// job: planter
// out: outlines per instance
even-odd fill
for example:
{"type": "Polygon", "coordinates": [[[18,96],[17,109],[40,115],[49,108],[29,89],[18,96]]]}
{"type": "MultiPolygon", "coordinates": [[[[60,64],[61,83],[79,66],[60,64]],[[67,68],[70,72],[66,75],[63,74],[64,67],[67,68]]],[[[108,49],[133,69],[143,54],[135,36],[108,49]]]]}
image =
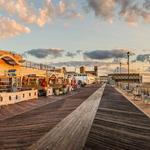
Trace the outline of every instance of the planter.
{"type": "Polygon", "coordinates": [[[55,89],[55,94],[56,96],[60,95],[60,93],[59,89],[55,89]]]}
{"type": "Polygon", "coordinates": [[[68,88],[64,88],[63,91],[64,94],[67,94],[68,90],[68,88]]]}

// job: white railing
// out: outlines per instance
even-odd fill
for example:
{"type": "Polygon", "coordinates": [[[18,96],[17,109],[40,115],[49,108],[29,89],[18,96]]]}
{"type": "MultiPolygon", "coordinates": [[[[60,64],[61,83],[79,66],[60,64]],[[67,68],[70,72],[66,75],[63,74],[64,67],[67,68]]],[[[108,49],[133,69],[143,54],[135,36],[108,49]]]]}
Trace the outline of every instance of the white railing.
{"type": "Polygon", "coordinates": [[[38,91],[36,90],[29,90],[27,91],[13,92],[9,92],[5,93],[4,91],[4,93],[0,93],[0,106],[4,105],[13,104],[20,102],[29,100],[33,99],[37,99],[38,97],[38,91]]]}

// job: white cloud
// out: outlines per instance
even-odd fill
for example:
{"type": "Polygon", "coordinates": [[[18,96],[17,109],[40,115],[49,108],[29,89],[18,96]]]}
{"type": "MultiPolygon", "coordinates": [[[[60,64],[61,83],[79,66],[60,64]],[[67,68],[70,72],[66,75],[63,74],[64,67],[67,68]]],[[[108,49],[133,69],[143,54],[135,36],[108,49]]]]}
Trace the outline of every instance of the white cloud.
{"type": "Polygon", "coordinates": [[[61,0],[59,1],[58,12],[61,14],[65,13],[68,8],[68,4],[63,0],[61,0]]]}
{"type": "MultiPolygon", "coordinates": [[[[72,4],[74,3],[68,3],[64,0],[60,0],[58,4],[54,5],[52,2],[52,0],[45,0],[45,2],[41,8],[36,8],[32,5],[34,4],[29,3],[25,0],[0,0],[0,10],[2,11],[6,11],[12,19],[14,16],[15,18],[18,17],[17,20],[20,19],[21,22],[22,20],[22,23],[33,24],[35,24],[41,27],[43,27],[46,23],[51,22],[58,18],[63,18],[72,19],[81,18],[81,16],[77,11],[76,13],[76,9],[75,5],[72,4]]],[[[12,20],[7,17],[1,17],[0,20],[1,24],[0,25],[0,38],[3,38],[16,36],[23,33],[29,33],[30,31],[30,29],[18,23],[13,19],[12,20]]]]}
{"type": "Polygon", "coordinates": [[[68,3],[64,0],[60,0],[58,4],[55,6],[53,5],[52,0],[45,0],[44,6],[38,9],[38,10],[25,0],[0,0],[0,5],[1,9],[5,10],[11,15],[16,15],[22,20],[27,23],[32,24],[36,24],[41,27],[45,25],[47,22],[51,21],[55,18],[58,18],[65,17],[69,19],[72,19],[81,18],[81,14],[76,11],[76,8],[71,7],[73,6],[72,3],[68,3]]]}
{"type": "Polygon", "coordinates": [[[113,22],[114,18],[116,18],[116,17],[124,19],[128,24],[133,26],[137,25],[140,20],[143,19],[145,23],[150,23],[150,11],[149,9],[150,5],[150,1],[148,0],[143,0],[143,3],[138,3],[138,1],[126,0],[87,0],[89,8],[90,8],[94,11],[95,15],[100,17],[106,20],[111,23],[113,22]]]}
{"type": "Polygon", "coordinates": [[[23,33],[30,33],[30,29],[29,28],[22,25],[16,22],[16,21],[9,18],[4,17],[0,17],[0,39],[1,39],[9,37],[13,37],[19,35],[23,33]]]}
{"type": "Polygon", "coordinates": [[[78,12],[77,12],[76,8],[76,4],[74,3],[68,3],[64,0],[60,0],[59,3],[59,4],[56,10],[56,15],[62,17],[69,19],[76,19],[77,18],[81,19],[84,17],[78,12]]]}
{"type": "Polygon", "coordinates": [[[45,3],[44,7],[39,9],[39,16],[38,16],[36,21],[39,26],[44,26],[47,22],[52,20],[54,13],[54,7],[51,1],[52,0],[47,0],[45,3]]]}
{"type": "Polygon", "coordinates": [[[26,23],[31,23],[35,22],[36,18],[36,15],[35,15],[32,7],[28,5],[26,1],[24,0],[15,0],[17,1],[11,0],[0,0],[0,7],[2,8],[12,15],[13,14],[17,14],[22,20],[28,22],[26,23]]]}

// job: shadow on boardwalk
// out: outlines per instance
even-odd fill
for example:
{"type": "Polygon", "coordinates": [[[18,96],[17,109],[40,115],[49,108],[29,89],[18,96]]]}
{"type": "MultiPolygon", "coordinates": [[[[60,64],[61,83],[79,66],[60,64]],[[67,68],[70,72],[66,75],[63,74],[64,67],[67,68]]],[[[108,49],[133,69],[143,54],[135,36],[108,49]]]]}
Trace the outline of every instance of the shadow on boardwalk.
{"type": "Polygon", "coordinates": [[[144,114],[139,110],[124,97],[113,88],[109,86],[107,86],[105,90],[100,104],[91,129],[89,134],[85,145],[84,150],[104,150],[102,149],[109,150],[150,150],[150,119],[144,114]]]}

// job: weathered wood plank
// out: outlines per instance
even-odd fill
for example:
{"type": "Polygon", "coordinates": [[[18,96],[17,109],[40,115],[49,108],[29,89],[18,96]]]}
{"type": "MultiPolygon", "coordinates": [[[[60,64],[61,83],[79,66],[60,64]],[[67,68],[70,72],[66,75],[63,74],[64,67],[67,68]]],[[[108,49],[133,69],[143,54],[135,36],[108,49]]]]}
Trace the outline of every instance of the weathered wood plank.
{"type": "Polygon", "coordinates": [[[98,108],[99,104],[100,101],[103,94],[103,91],[105,87],[105,85],[104,85],[100,88],[92,95],[85,101],[74,111],[53,128],[50,132],[45,135],[38,141],[30,147],[29,146],[29,150],[43,150],[47,149],[54,150],[79,150],[83,148],[85,142],[90,129],[94,118],[98,108]]]}
{"type": "MultiPolygon", "coordinates": [[[[0,121],[0,150],[25,150],[48,132],[57,124],[64,118],[73,111],[83,102],[94,92],[96,91],[98,87],[88,87],[81,89],[74,94],[69,97],[64,97],[58,100],[51,103],[48,103],[48,100],[43,98],[43,101],[41,101],[42,106],[32,109],[29,110],[23,113],[12,116],[9,118],[5,119],[2,121],[0,121]],[[45,106],[44,102],[47,103],[45,106]]],[[[26,107],[27,103],[22,104],[20,103],[21,107],[26,107]]],[[[13,109],[11,113],[15,112],[13,109]]]]}
{"type": "Polygon", "coordinates": [[[7,119],[20,114],[30,111],[34,109],[36,109],[49,104],[57,101],[61,99],[67,98],[74,95],[75,94],[77,94],[76,90],[75,92],[70,93],[66,95],[63,95],[58,97],[54,96],[46,97],[39,97],[38,100],[35,101],[33,100],[26,101],[10,105],[0,106],[0,121],[7,119]]]}
{"type": "Polygon", "coordinates": [[[150,119],[142,112],[138,109],[131,103],[122,95],[113,88],[109,86],[107,86],[104,92],[104,94],[100,104],[91,129],[89,134],[85,145],[84,150],[99,150],[103,149],[112,150],[150,150],[150,119]]]}

